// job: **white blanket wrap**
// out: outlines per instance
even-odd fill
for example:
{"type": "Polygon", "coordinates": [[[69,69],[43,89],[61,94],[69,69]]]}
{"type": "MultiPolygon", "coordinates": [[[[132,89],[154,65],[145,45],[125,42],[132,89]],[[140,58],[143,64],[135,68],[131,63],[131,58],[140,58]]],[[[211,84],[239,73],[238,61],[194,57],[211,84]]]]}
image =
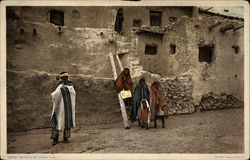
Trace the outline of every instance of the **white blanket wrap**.
{"type": "MultiPolygon", "coordinates": [[[[56,130],[61,130],[65,129],[65,113],[63,97],[60,88],[64,86],[62,85],[64,84],[60,84],[56,89],[55,91],[51,93],[53,106],[52,113],[51,117],[55,113],[56,118],[57,122],[56,130]]],[[[73,86],[69,86],[65,85],[64,87],[67,87],[70,93],[71,102],[72,108],[72,115],[73,127],[75,127],[75,105],[76,93],[73,86]]]]}

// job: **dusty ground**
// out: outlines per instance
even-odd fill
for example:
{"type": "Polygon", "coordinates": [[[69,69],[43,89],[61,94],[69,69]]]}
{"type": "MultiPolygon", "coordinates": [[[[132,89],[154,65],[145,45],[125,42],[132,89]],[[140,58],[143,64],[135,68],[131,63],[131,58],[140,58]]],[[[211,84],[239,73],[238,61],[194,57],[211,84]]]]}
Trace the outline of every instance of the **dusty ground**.
{"type": "Polygon", "coordinates": [[[172,116],[167,119],[167,126],[165,129],[161,128],[151,128],[147,130],[139,128],[134,124],[132,124],[131,129],[126,130],[122,127],[122,123],[104,125],[86,126],[77,126],[72,132],[72,136],[69,144],[60,143],[55,146],[51,146],[50,135],[50,129],[40,129],[23,132],[8,133],[8,153],[94,153],[165,153],[239,153],[243,152],[244,128],[243,129],[244,120],[243,116],[244,112],[243,108],[239,109],[230,109],[195,113],[191,115],[186,115],[172,116]]]}

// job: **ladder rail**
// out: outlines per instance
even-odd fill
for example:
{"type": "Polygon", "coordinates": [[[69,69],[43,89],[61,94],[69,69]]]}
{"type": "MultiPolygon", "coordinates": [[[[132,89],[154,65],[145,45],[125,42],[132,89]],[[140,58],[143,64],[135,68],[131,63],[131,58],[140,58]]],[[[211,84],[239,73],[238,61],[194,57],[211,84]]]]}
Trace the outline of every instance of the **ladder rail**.
{"type": "MultiPolygon", "coordinates": [[[[130,127],[128,121],[127,115],[124,102],[119,93],[118,92],[118,97],[120,105],[122,116],[125,129],[129,129],[130,127]]],[[[117,76],[117,73],[115,65],[114,58],[113,54],[110,51],[109,58],[110,56],[110,61],[112,69],[113,75],[114,80],[116,80],[117,76]]],[[[121,64],[121,67],[118,60],[118,63],[120,67],[120,69],[123,68],[121,64]]],[[[118,58],[120,61],[119,57],[115,57],[118,58]]]]}
{"type": "Polygon", "coordinates": [[[123,67],[118,54],[117,53],[116,58],[121,72],[122,71],[123,71],[124,68],[123,67]]]}

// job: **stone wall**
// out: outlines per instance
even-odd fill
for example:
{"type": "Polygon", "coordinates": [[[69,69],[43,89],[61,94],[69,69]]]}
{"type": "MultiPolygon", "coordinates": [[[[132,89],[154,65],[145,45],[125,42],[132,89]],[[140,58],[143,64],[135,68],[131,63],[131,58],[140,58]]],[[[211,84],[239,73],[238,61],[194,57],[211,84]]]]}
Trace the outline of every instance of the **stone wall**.
{"type": "Polygon", "coordinates": [[[244,103],[235,97],[236,96],[225,94],[227,93],[216,94],[212,92],[211,92],[207,94],[202,96],[201,103],[200,101],[199,108],[202,110],[208,110],[219,109],[232,108],[236,108],[243,107],[244,105],[244,103]]]}
{"type": "Polygon", "coordinates": [[[218,94],[211,92],[202,96],[201,100],[200,98],[200,103],[197,104],[192,97],[193,91],[194,82],[191,75],[183,75],[183,76],[179,76],[171,78],[161,78],[161,82],[162,88],[166,97],[166,99],[169,109],[169,113],[170,115],[179,114],[194,113],[197,109],[204,110],[224,109],[231,108],[239,108],[244,106],[244,102],[241,100],[232,95],[225,93],[220,93],[218,94]]]}
{"type": "Polygon", "coordinates": [[[195,109],[192,96],[193,82],[191,76],[185,75],[184,76],[180,76],[172,78],[164,78],[160,81],[166,97],[166,99],[169,109],[169,114],[171,115],[175,114],[179,114],[194,113],[195,109]]]}

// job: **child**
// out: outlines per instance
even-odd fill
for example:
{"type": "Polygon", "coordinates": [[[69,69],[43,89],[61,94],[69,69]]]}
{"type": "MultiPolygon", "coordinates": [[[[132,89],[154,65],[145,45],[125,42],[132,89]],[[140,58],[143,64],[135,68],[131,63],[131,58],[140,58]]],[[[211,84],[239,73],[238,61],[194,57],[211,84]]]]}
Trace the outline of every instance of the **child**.
{"type": "Polygon", "coordinates": [[[157,128],[157,124],[156,121],[157,119],[161,119],[162,121],[162,127],[165,128],[165,116],[167,119],[168,115],[168,109],[167,104],[165,98],[165,96],[161,89],[160,83],[159,82],[155,82],[151,84],[150,91],[150,106],[152,114],[151,115],[151,120],[155,121],[154,122],[154,127],[157,128]]]}
{"type": "Polygon", "coordinates": [[[142,99],[141,104],[141,112],[140,117],[141,127],[144,128],[148,129],[149,128],[150,116],[151,116],[150,113],[151,115],[150,111],[150,107],[148,101],[146,99],[142,99]]]}

